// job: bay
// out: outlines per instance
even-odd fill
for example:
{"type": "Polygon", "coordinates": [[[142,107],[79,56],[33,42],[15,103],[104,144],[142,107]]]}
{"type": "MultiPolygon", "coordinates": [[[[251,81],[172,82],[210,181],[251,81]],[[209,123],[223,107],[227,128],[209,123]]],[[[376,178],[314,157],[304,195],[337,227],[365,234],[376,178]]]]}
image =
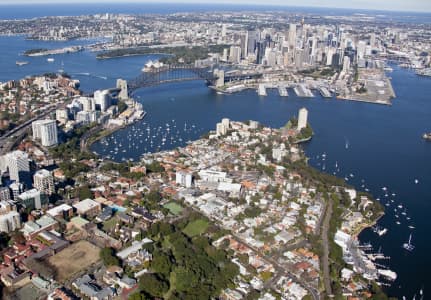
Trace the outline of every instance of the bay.
{"type": "MultiPolygon", "coordinates": [[[[431,185],[431,144],[424,141],[420,136],[431,129],[431,98],[431,79],[417,76],[411,71],[393,66],[395,71],[391,74],[397,97],[391,106],[384,106],[336,100],[326,100],[318,96],[312,99],[299,99],[290,90],[288,99],[280,97],[275,89],[270,91],[268,97],[260,97],[252,90],[233,95],[219,95],[210,90],[200,81],[164,85],[140,90],[136,93],[148,114],[141,122],[117,132],[112,136],[123,145],[115,159],[130,158],[138,159],[143,152],[167,149],[184,145],[187,140],[192,140],[215,128],[215,123],[225,116],[234,120],[254,119],[273,127],[280,127],[303,106],[309,110],[309,120],[315,131],[314,139],[304,147],[312,165],[322,170],[321,154],[326,153],[325,172],[333,173],[336,161],[341,170],[339,176],[348,178],[350,183],[360,189],[363,183],[376,197],[388,202],[381,187],[388,187],[390,198],[394,200],[379,224],[389,229],[388,234],[380,238],[368,229],[360,237],[363,242],[371,241],[376,249],[381,246],[385,254],[392,258],[386,265],[398,273],[399,278],[388,291],[391,295],[412,297],[421,288],[431,286],[431,280],[428,275],[431,264],[428,254],[431,248],[428,238],[431,185]],[[127,136],[138,130],[146,133],[147,126],[154,130],[151,136],[155,135],[153,147],[139,139],[135,139],[139,149],[129,147],[127,136]],[[395,225],[394,206],[404,206],[412,220],[401,219],[401,225],[395,225]],[[413,243],[417,246],[413,253],[406,253],[401,247],[411,231],[407,225],[413,225],[413,243]],[[166,124],[180,132],[175,136],[175,143],[162,145],[163,134],[166,134],[166,124]],[[415,178],[420,182],[415,185],[415,178]]],[[[73,44],[82,44],[83,41],[65,42],[51,42],[27,41],[22,37],[0,37],[0,81],[23,78],[28,75],[55,72],[62,67],[74,78],[80,79],[83,91],[89,92],[99,89],[113,87],[117,78],[131,79],[138,75],[145,62],[158,56],[141,56],[97,61],[94,53],[84,52],[54,56],[54,63],[48,63],[45,57],[24,58],[19,54],[30,48],[57,48],[73,44]],[[15,65],[15,60],[28,60],[30,64],[20,67],[15,65]]],[[[107,156],[111,149],[97,142],[91,149],[107,156]]]]}

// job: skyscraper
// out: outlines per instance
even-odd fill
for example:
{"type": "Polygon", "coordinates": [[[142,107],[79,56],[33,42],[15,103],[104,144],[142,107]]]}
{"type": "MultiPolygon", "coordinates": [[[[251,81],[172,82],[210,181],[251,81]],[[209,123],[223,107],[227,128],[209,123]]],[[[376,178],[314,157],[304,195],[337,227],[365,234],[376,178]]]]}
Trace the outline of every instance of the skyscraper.
{"type": "Polygon", "coordinates": [[[309,111],[305,108],[301,108],[299,111],[298,122],[297,130],[299,131],[307,126],[308,112],[309,111]]]}
{"type": "Polygon", "coordinates": [[[256,47],[257,48],[256,61],[257,64],[262,64],[262,60],[265,54],[265,51],[266,45],[265,41],[259,41],[261,42],[257,42],[256,47]]]}
{"type": "Polygon", "coordinates": [[[288,39],[288,43],[290,48],[295,48],[296,46],[296,24],[290,24],[289,26],[288,39]]]}
{"type": "Polygon", "coordinates": [[[229,61],[233,63],[240,63],[241,59],[241,48],[238,46],[231,46],[230,48],[229,61]]]}

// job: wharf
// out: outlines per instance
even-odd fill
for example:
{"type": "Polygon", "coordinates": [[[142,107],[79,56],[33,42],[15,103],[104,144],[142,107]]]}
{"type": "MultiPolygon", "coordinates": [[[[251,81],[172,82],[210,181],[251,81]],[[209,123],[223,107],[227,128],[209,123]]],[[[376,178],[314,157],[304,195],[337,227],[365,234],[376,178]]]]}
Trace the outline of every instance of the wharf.
{"type": "Polygon", "coordinates": [[[267,96],[266,88],[264,84],[259,84],[258,91],[259,96],[267,96]]]}
{"type": "Polygon", "coordinates": [[[310,89],[309,89],[303,84],[298,84],[294,89],[295,92],[298,97],[309,98],[315,97],[314,96],[310,89]]]}
{"type": "Polygon", "coordinates": [[[283,97],[288,97],[288,92],[286,87],[284,87],[280,86],[279,88],[278,86],[278,91],[280,96],[283,97]]]}
{"type": "Polygon", "coordinates": [[[325,87],[321,87],[319,88],[320,94],[323,96],[321,97],[328,98],[332,98],[332,93],[325,87]]]}

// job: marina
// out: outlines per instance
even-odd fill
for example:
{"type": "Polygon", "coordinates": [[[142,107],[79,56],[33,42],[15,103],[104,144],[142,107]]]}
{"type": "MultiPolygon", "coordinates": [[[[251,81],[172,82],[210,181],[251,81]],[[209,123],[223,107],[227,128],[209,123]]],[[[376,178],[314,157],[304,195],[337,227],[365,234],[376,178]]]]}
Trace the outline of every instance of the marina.
{"type": "MultiPolygon", "coordinates": [[[[144,89],[137,92],[137,100],[144,104],[147,114],[144,119],[118,131],[106,138],[107,144],[95,143],[91,148],[103,157],[110,156],[115,161],[139,160],[143,152],[152,152],[158,148],[168,150],[200,137],[212,129],[214,124],[224,117],[240,120],[253,119],[277,128],[285,125],[287,116],[295,114],[300,107],[306,106],[309,111],[312,124],[318,131],[312,141],[304,145],[310,164],[319,169],[323,168],[322,153],[326,152],[325,172],[348,178],[348,183],[364,191],[368,189],[388,209],[378,225],[389,230],[384,236],[379,236],[370,229],[360,234],[359,240],[368,241],[377,246],[381,245],[392,260],[386,263],[399,275],[395,284],[388,288],[390,294],[398,296],[408,295],[409,300],[424,285],[430,285],[427,275],[430,265],[426,258],[430,248],[424,241],[429,229],[426,213],[431,208],[427,196],[431,177],[425,162],[429,161],[429,143],[425,143],[421,136],[428,126],[430,101],[425,95],[431,93],[428,78],[417,76],[413,71],[394,67],[393,78],[397,96],[392,107],[370,105],[354,102],[322,101],[321,95],[316,95],[317,101],[304,101],[291,92],[288,101],[281,101],[278,93],[269,92],[263,102],[254,90],[245,90],[239,94],[221,95],[208,90],[203,82],[191,82],[144,89]],[[401,246],[413,230],[416,249],[407,261],[403,260],[405,252],[401,246]],[[393,121],[401,116],[408,119],[414,114],[414,120],[408,127],[393,121]],[[146,126],[150,126],[153,148],[148,137],[141,142],[139,134],[146,134],[146,126]],[[408,276],[412,264],[418,262],[417,275],[414,279],[408,276]],[[162,133],[166,134],[166,123],[170,124],[170,135],[162,146],[162,133]],[[172,119],[180,129],[180,136],[172,135],[172,119]],[[397,131],[399,140],[385,139],[393,129],[397,131]],[[409,154],[408,160],[400,159],[398,155],[402,150],[409,154]],[[379,145],[378,151],[373,147],[365,147],[365,145],[379,145]],[[399,226],[395,222],[395,214],[399,215],[399,226]],[[154,134],[160,125],[160,134],[154,134]],[[136,135],[129,133],[135,127],[136,135]],[[398,213],[393,212],[394,207],[398,209],[398,213]],[[114,138],[118,143],[113,147],[114,138]],[[399,211],[398,204],[404,205],[399,211]],[[127,135],[131,138],[129,146],[127,135]],[[369,128],[374,128],[371,135],[369,128]],[[399,139],[405,141],[401,145],[399,139]],[[172,139],[172,144],[167,144],[172,139]]],[[[29,58],[30,64],[24,68],[15,67],[13,73],[2,71],[0,76],[3,81],[9,78],[22,78],[29,74],[36,74],[48,71],[54,72],[60,68],[60,61],[64,59],[64,69],[68,74],[77,73],[97,74],[108,79],[82,75],[71,75],[80,80],[85,93],[114,86],[116,78],[131,78],[138,73],[145,61],[155,57],[129,57],[97,64],[92,53],[83,52],[62,56],[50,65],[42,58],[29,58]]],[[[41,47],[36,41],[23,41],[19,38],[2,37],[4,56],[12,57],[12,62],[20,58],[15,53],[7,54],[9,44],[17,44],[24,49],[41,47]]],[[[5,64],[2,69],[7,69],[5,64]]]]}

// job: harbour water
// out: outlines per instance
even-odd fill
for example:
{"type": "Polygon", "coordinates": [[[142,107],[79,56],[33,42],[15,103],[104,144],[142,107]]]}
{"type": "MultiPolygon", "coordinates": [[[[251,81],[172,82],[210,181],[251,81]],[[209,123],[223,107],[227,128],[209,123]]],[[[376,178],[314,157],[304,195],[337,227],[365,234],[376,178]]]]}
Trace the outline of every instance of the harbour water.
{"type": "MultiPolygon", "coordinates": [[[[313,91],[316,97],[307,99],[297,97],[290,89],[288,97],[281,97],[276,89],[267,89],[267,97],[259,97],[256,91],[250,90],[230,95],[220,95],[210,90],[200,81],[172,84],[138,90],[136,96],[148,113],[144,120],[117,132],[110,139],[118,143],[107,146],[101,142],[93,145],[92,149],[103,156],[110,155],[117,159],[138,159],[143,152],[169,149],[185,145],[186,141],[195,139],[212,129],[221,118],[226,117],[236,120],[256,120],[273,127],[280,127],[303,106],[309,110],[309,118],[315,133],[314,139],[304,146],[312,165],[329,173],[335,172],[359,189],[367,189],[385,204],[386,214],[378,224],[388,229],[388,233],[381,237],[370,230],[364,231],[360,237],[363,242],[371,242],[377,249],[381,246],[384,253],[392,259],[387,263],[390,268],[398,273],[398,279],[387,292],[400,298],[404,295],[410,299],[423,287],[427,295],[427,288],[431,286],[431,279],[428,275],[431,265],[429,255],[431,244],[427,238],[431,225],[428,220],[431,203],[429,199],[431,192],[431,143],[424,141],[420,135],[431,130],[431,101],[427,95],[431,95],[431,78],[416,76],[414,72],[393,66],[394,71],[391,75],[397,97],[391,106],[384,106],[322,98],[317,91],[313,91]],[[411,232],[415,250],[410,253],[401,248],[407,240],[411,232]],[[325,161],[321,160],[325,152],[325,161]],[[148,136],[154,144],[149,143],[148,136]],[[415,226],[413,230],[407,226],[415,226]]],[[[55,72],[62,68],[73,77],[81,80],[81,88],[85,91],[113,87],[117,78],[130,79],[138,75],[143,65],[150,59],[154,60],[158,56],[139,56],[97,61],[94,53],[86,52],[56,55],[54,62],[48,63],[45,57],[22,58],[19,54],[30,48],[59,48],[69,45],[89,43],[93,41],[53,42],[26,41],[23,37],[0,37],[0,81],[23,78],[28,75],[55,72]],[[28,65],[18,66],[14,63],[18,60],[30,61],[28,65]]]]}

